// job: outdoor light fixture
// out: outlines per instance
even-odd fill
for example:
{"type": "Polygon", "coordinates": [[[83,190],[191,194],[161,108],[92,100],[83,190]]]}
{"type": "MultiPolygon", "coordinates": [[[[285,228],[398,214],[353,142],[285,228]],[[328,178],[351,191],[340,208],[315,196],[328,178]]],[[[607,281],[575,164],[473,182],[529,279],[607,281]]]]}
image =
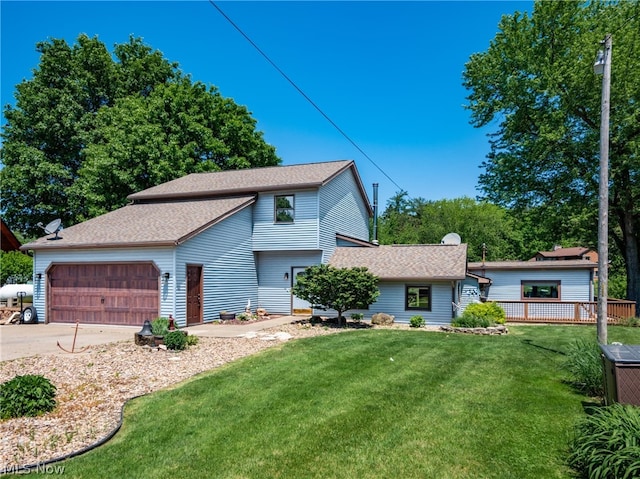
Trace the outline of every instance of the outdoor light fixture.
{"type": "Polygon", "coordinates": [[[290,273],[286,272],[284,274],[284,280],[288,280],[289,278],[289,274],[290,273]]]}
{"type": "Polygon", "coordinates": [[[169,279],[170,278],[170,274],[169,272],[165,272],[163,275],[163,278],[165,281],[169,279]]]}
{"type": "Polygon", "coordinates": [[[605,53],[602,49],[598,51],[598,52],[596,60],[593,66],[594,73],[597,75],[601,75],[604,73],[605,61],[605,53]]]}
{"type": "Polygon", "coordinates": [[[42,273],[37,273],[36,276],[36,277],[39,281],[42,277],[42,273]]]}
{"type": "Polygon", "coordinates": [[[142,336],[151,336],[153,335],[151,327],[151,323],[149,320],[145,320],[143,324],[143,328],[142,329],[138,334],[142,336]]]}

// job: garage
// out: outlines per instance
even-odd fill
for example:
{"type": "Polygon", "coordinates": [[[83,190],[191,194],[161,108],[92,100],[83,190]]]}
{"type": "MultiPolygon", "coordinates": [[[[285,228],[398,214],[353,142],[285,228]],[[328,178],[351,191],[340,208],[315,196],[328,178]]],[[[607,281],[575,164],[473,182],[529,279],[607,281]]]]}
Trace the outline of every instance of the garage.
{"type": "Polygon", "coordinates": [[[98,263],[52,264],[47,272],[48,286],[48,302],[47,321],[54,322],[97,324],[128,325],[141,326],[146,319],[152,320],[159,315],[159,269],[151,262],[137,262],[133,263],[98,263]]]}

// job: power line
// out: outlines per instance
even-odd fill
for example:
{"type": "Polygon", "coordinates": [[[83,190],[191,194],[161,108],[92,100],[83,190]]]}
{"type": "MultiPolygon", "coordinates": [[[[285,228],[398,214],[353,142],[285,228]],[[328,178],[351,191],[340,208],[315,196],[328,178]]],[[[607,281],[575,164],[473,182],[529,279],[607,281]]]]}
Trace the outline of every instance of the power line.
{"type": "Polygon", "coordinates": [[[277,64],[229,17],[213,0],[209,0],[209,3],[237,30],[275,69],[278,73],[288,81],[329,123],[367,159],[393,184],[400,190],[404,191],[371,157],[352,139],[304,92],[277,64]]]}

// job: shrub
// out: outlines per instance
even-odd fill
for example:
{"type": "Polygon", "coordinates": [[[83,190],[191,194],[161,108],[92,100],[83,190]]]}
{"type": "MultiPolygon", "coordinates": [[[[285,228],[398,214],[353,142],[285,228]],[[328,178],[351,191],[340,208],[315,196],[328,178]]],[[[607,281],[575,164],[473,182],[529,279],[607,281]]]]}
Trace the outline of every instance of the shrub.
{"type": "Polygon", "coordinates": [[[164,343],[167,349],[174,350],[184,350],[187,345],[187,336],[183,332],[177,331],[172,331],[167,333],[164,337],[164,343]]]}
{"type": "Polygon", "coordinates": [[[423,317],[419,315],[415,315],[410,318],[410,327],[417,328],[423,327],[425,325],[425,321],[423,317]]]}
{"type": "Polygon", "coordinates": [[[169,319],[164,317],[158,317],[151,322],[151,326],[152,332],[155,336],[164,336],[168,333],[169,319]]]}
{"type": "Polygon", "coordinates": [[[578,340],[573,345],[568,348],[567,357],[564,363],[564,368],[568,371],[571,376],[570,380],[574,387],[584,394],[594,397],[603,395],[604,391],[604,377],[600,346],[594,341],[578,340]]]}
{"type": "Polygon", "coordinates": [[[453,321],[451,325],[458,327],[469,327],[473,328],[478,327],[488,327],[497,324],[504,324],[506,321],[506,314],[502,308],[497,303],[491,302],[480,303],[482,302],[467,305],[462,315],[453,321]]]}
{"type": "Polygon", "coordinates": [[[37,416],[53,410],[56,405],[55,394],[56,396],[56,388],[46,377],[39,375],[19,375],[0,385],[0,419],[16,418],[27,416],[37,416]]]}
{"type": "Polygon", "coordinates": [[[199,341],[199,337],[195,335],[187,335],[186,338],[186,342],[187,346],[193,346],[197,345],[199,341]]]}
{"type": "Polygon", "coordinates": [[[577,425],[574,437],[570,443],[569,465],[583,476],[592,479],[617,479],[640,477],[640,408],[628,405],[615,404],[611,406],[598,408],[577,425]]]}
{"type": "Polygon", "coordinates": [[[639,327],[640,325],[640,318],[638,317],[627,317],[629,318],[624,318],[620,320],[618,324],[623,326],[632,327],[639,327]]]}
{"type": "Polygon", "coordinates": [[[455,327],[478,328],[484,328],[488,327],[492,324],[488,319],[479,317],[472,315],[467,315],[463,314],[462,316],[453,320],[451,324],[455,327]]]}
{"type": "Polygon", "coordinates": [[[363,319],[364,318],[364,314],[362,313],[352,313],[351,315],[351,319],[356,323],[360,323],[363,319]]]}

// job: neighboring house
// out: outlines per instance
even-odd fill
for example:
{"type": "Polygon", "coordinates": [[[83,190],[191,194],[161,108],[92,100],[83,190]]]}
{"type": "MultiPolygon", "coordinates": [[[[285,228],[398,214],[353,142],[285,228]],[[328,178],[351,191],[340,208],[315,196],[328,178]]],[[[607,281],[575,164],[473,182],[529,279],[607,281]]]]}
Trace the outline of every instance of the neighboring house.
{"type": "Polygon", "coordinates": [[[378,311],[394,315],[397,322],[408,322],[412,316],[421,315],[428,324],[448,324],[456,314],[463,292],[462,286],[466,276],[467,244],[450,245],[446,243],[436,245],[391,245],[368,248],[337,247],[328,264],[338,268],[365,267],[379,278],[380,295],[377,301],[366,310],[350,311],[363,313],[367,318],[378,311]]]}
{"type": "Polygon", "coordinates": [[[552,261],[575,260],[585,260],[597,263],[598,261],[598,252],[592,249],[583,247],[562,248],[562,247],[556,245],[552,251],[540,251],[532,258],[528,261],[552,261]]]}
{"type": "Polygon", "coordinates": [[[1,236],[0,240],[1,250],[5,252],[15,251],[20,249],[21,244],[20,242],[4,221],[5,220],[0,219],[1,225],[1,236]]]}
{"type": "MultiPolygon", "coordinates": [[[[556,245],[552,251],[540,251],[529,261],[553,261],[576,260],[584,260],[598,263],[598,259],[599,259],[597,251],[590,248],[580,247],[563,248],[558,245],[556,245]]],[[[594,270],[594,280],[597,280],[598,274],[597,266],[594,270]]]]}
{"type": "Polygon", "coordinates": [[[173,315],[180,326],[215,321],[221,311],[242,312],[249,301],[252,308],[261,307],[274,314],[310,313],[310,305],[290,295],[295,276],[309,266],[327,262],[338,245],[368,245],[371,208],[353,160],[194,174],[130,195],[131,205],[64,229],[58,239],[44,237],[21,247],[34,252],[34,302],[40,321],[141,325],[145,319],[173,315]]]}

